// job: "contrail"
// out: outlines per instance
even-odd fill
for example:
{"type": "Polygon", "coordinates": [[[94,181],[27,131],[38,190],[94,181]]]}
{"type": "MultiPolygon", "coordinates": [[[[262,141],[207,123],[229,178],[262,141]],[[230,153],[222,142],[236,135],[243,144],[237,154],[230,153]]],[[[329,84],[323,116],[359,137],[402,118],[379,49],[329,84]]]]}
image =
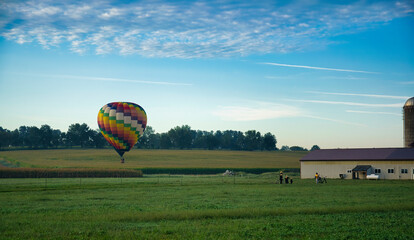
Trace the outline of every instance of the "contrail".
{"type": "Polygon", "coordinates": [[[346,112],[353,113],[369,114],[382,114],[389,115],[402,116],[402,114],[393,113],[389,112],[378,112],[362,111],[350,110],[346,110],[346,112]]]}
{"type": "Polygon", "coordinates": [[[361,73],[376,74],[380,74],[377,72],[373,72],[356,70],[340,69],[332,68],[318,67],[299,65],[294,65],[277,63],[273,63],[265,62],[266,63],[261,63],[264,64],[278,66],[286,67],[301,68],[311,69],[320,70],[334,71],[347,72],[361,73]]]}
{"type": "Polygon", "coordinates": [[[340,105],[356,106],[369,107],[383,107],[400,108],[403,104],[404,103],[388,104],[372,104],[366,103],[350,102],[332,101],[313,100],[302,100],[292,99],[288,99],[286,100],[298,102],[313,103],[327,104],[340,105]]]}
{"type": "Polygon", "coordinates": [[[347,93],[326,92],[310,91],[306,91],[309,93],[321,94],[332,95],[349,96],[360,96],[364,97],[381,98],[398,99],[405,100],[409,98],[408,96],[398,96],[386,95],[368,94],[347,93]]]}

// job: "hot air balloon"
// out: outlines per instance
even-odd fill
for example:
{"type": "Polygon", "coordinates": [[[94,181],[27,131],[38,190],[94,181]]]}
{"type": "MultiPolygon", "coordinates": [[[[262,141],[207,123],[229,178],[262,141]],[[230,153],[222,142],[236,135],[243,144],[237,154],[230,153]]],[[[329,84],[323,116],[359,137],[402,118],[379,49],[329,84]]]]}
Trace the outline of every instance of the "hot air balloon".
{"type": "Polygon", "coordinates": [[[130,150],[137,142],[140,137],[142,137],[147,124],[147,116],[145,110],[140,106],[134,103],[128,102],[113,102],[105,105],[99,110],[98,117],[98,125],[103,136],[115,149],[121,158],[121,163],[125,163],[123,157],[124,153],[130,150]]]}

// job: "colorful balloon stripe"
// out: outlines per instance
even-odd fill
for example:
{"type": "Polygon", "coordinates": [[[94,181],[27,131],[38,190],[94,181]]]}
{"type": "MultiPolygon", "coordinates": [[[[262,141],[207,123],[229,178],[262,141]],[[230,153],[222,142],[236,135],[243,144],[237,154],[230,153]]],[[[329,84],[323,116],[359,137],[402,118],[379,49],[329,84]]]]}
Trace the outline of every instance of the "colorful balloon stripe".
{"type": "Polygon", "coordinates": [[[126,102],[113,102],[107,104],[100,109],[98,113],[98,125],[104,138],[116,149],[118,153],[122,156],[124,152],[129,151],[143,134],[147,124],[147,117],[146,113],[142,107],[134,103],[126,102]]]}

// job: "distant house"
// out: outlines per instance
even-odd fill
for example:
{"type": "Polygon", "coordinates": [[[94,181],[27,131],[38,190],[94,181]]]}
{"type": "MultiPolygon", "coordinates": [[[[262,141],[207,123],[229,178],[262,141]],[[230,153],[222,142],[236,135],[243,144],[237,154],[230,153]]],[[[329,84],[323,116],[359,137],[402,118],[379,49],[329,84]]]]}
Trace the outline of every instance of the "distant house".
{"type": "Polygon", "coordinates": [[[316,171],[321,177],[333,178],[356,179],[366,179],[367,175],[374,174],[379,176],[379,179],[414,179],[414,148],[371,148],[367,149],[327,149],[311,151],[300,160],[301,166],[301,178],[314,178],[316,171]]]}

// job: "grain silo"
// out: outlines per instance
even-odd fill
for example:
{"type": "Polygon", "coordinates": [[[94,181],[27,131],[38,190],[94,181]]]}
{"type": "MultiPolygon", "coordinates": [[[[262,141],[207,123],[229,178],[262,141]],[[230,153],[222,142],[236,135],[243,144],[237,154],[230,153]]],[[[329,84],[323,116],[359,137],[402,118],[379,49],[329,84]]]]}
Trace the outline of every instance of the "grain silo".
{"type": "Polygon", "coordinates": [[[404,114],[404,147],[414,147],[414,97],[408,99],[405,104],[403,108],[404,114]]]}

